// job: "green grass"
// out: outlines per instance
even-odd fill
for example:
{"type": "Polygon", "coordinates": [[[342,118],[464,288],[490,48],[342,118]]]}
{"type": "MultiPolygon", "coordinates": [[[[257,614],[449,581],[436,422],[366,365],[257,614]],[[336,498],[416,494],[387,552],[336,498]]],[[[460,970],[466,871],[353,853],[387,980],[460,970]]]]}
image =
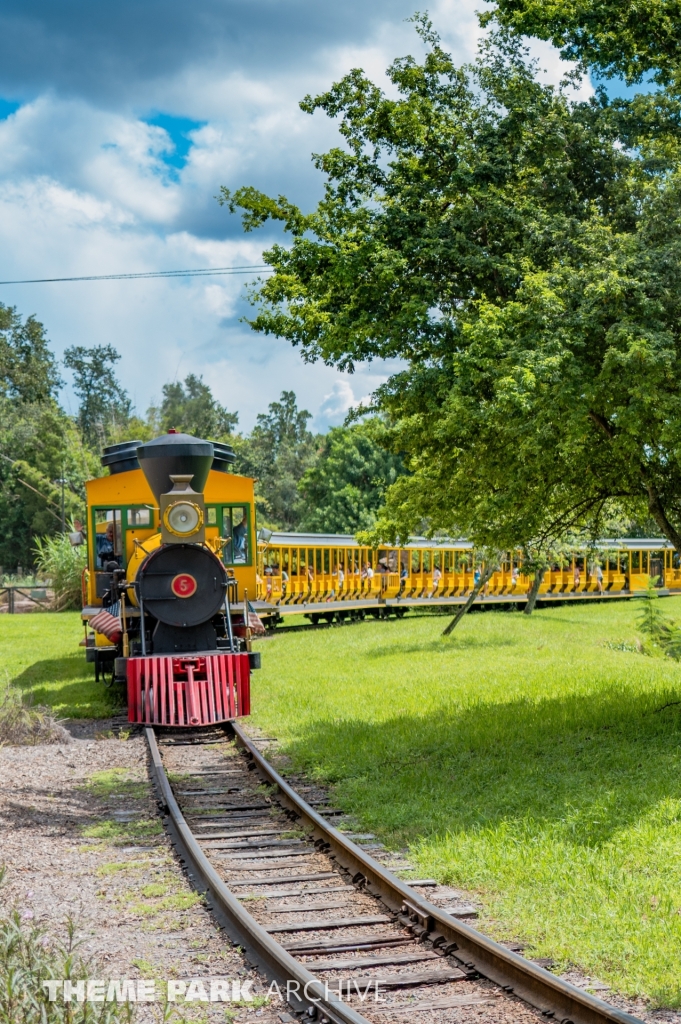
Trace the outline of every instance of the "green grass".
{"type": "Polygon", "coordinates": [[[34,703],[51,707],[59,718],[94,718],[107,717],[120,707],[120,692],[107,689],[102,682],[95,683],[93,664],[86,664],[84,650],[77,645],[85,634],[78,611],[58,614],[38,613],[0,616],[0,664],[6,681],[11,681],[26,697],[30,695],[34,703]]]}
{"type": "MultiPolygon", "coordinates": [[[[528,618],[518,613],[491,612],[470,615],[449,639],[439,637],[446,619],[433,616],[277,636],[262,643],[263,670],[253,676],[253,724],[279,737],[294,766],[333,786],[336,800],[394,849],[407,845],[418,871],[478,893],[484,908],[484,926],[500,938],[524,939],[535,954],[554,957],[562,969],[573,964],[627,995],[641,994],[660,1005],[681,1005],[681,706],[662,706],[681,699],[681,665],[668,659],[648,657],[635,651],[637,603],[545,609],[528,618]]],[[[663,609],[681,619],[681,599],[668,599],[663,609]]]]}
{"type": "Polygon", "coordinates": [[[101,798],[107,798],[111,796],[127,796],[133,799],[140,799],[148,795],[150,787],[148,780],[141,780],[130,777],[130,769],[122,766],[97,772],[92,774],[85,785],[95,795],[101,798]]]}

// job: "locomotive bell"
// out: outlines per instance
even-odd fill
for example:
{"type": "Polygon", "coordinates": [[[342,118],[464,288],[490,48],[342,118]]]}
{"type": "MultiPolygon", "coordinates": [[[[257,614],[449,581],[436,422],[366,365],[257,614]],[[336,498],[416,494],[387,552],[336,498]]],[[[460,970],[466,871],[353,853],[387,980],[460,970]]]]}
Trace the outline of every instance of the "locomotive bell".
{"type": "Polygon", "coordinates": [[[202,494],[192,489],[191,482],[194,474],[169,474],[174,487],[171,491],[160,495],[161,538],[162,544],[195,543],[205,543],[205,522],[206,516],[205,501],[202,494]]]}

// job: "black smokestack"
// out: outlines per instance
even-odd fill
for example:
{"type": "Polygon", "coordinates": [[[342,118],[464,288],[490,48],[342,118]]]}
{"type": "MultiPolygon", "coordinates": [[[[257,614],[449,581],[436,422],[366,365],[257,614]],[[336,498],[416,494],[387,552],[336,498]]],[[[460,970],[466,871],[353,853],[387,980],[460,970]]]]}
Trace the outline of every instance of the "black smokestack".
{"type": "Polygon", "coordinates": [[[203,492],[214,457],[214,447],[212,443],[183,433],[170,432],[137,447],[137,457],[141,468],[157,501],[161,500],[160,495],[169,492],[172,488],[171,475],[192,475],[191,486],[195,492],[203,492]]]}

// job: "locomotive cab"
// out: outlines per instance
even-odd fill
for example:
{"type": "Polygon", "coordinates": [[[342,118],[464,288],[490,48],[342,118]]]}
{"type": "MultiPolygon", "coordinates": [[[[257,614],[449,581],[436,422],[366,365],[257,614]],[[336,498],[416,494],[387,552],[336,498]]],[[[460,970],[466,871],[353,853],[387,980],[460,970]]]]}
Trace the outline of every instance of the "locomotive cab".
{"type": "Polygon", "coordinates": [[[88,482],[88,563],[83,582],[83,618],[95,632],[86,639],[87,655],[99,672],[127,682],[129,721],[151,724],[185,726],[225,721],[249,713],[250,668],[258,666],[259,656],[250,650],[251,619],[247,597],[256,593],[253,480],[227,472],[235,457],[229,446],[173,432],[146,443],[128,442],[105,449],[102,461],[111,474],[88,482]]]}

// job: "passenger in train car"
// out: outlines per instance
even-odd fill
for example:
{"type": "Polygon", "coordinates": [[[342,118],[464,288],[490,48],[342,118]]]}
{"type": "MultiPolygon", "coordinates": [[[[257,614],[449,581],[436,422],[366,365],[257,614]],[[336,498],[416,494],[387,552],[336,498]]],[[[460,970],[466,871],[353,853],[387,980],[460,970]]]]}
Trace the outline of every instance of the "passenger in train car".
{"type": "Polygon", "coordinates": [[[581,574],[579,565],[576,558],[574,562],[573,575],[573,589],[578,591],[580,584],[581,574]]]}
{"type": "Polygon", "coordinates": [[[369,580],[373,578],[374,574],[374,570],[368,561],[365,562],[361,572],[361,578],[369,580]]]}
{"type": "Polygon", "coordinates": [[[594,574],[596,579],[597,589],[600,595],[603,593],[603,573],[602,568],[599,561],[596,561],[594,569],[594,574]]]}
{"type": "Polygon", "coordinates": [[[340,562],[337,570],[333,571],[332,576],[332,590],[327,598],[327,602],[335,600],[338,590],[338,595],[340,598],[344,579],[344,573],[340,562]]]}
{"type": "Polygon", "coordinates": [[[433,569],[433,575],[432,573],[433,583],[433,588],[430,597],[434,597],[439,587],[440,582],[442,577],[441,571],[438,565],[435,565],[433,569]]]}

